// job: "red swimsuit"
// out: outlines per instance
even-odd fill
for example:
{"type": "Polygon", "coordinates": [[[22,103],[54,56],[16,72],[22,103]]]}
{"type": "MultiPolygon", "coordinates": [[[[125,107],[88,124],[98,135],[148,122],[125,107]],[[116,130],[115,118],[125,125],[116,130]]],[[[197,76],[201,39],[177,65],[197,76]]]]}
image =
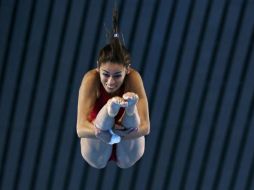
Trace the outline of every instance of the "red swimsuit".
{"type": "MultiPolygon", "coordinates": [[[[102,85],[100,85],[100,96],[96,101],[94,106],[93,109],[90,114],[89,119],[90,122],[94,120],[101,109],[107,102],[113,96],[109,96],[111,95],[107,93],[102,85]]],[[[110,156],[109,160],[117,161],[116,152],[116,144],[113,144],[111,156],[110,156]]],[[[122,108],[120,108],[119,112],[115,117],[115,121],[117,122],[122,116],[124,112],[124,109],[122,108]]],[[[122,85],[121,89],[120,87],[120,92],[118,96],[122,96],[124,93],[124,85],[122,85]]]]}

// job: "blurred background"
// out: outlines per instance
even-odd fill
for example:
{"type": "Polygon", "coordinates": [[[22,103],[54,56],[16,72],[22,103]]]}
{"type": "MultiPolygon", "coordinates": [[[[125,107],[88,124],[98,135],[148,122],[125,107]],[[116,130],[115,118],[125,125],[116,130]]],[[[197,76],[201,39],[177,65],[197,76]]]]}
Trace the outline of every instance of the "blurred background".
{"type": "Polygon", "coordinates": [[[111,28],[113,0],[0,0],[0,162],[0,189],[7,190],[52,190],[72,189],[87,190],[129,190],[218,190],[254,190],[254,184],[254,27],[254,0],[117,0],[120,13],[120,27],[124,37],[126,46],[130,49],[132,56],[132,66],[139,71],[143,79],[149,102],[151,125],[151,133],[146,139],[146,150],[144,156],[135,166],[124,170],[118,168],[111,161],[105,169],[99,170],[92,168],[81,157],[79,140],[76,134],[76,123],[78,91],[84,73],[95,67],[99,49],[106,44],[105,28],[111,28]]]}

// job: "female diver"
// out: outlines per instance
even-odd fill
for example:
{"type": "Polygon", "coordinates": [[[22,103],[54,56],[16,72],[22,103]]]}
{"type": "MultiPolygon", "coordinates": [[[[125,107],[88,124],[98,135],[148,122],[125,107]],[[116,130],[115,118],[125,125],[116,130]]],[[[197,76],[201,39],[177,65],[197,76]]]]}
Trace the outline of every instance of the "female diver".
{"type": "Polygon", "coordinates": [[[108,44],[100,50],[96,68],[89,71],[84,75],[79,91],[77,125],[77,133],[80,139],[82,156],[88,164],[96,168],[104,168],[110,160],[114,160],[119,168],[128,168],[135,164],[143,155],[145,147],[145,140],[144,136],[149,134],[150,130],[150,124],[147,98],[140,74],[130,66],[130,54],[120,39],[118,23],[118,15],[117,10],[113,10],[113,26],[112,33],[108,44]]]}

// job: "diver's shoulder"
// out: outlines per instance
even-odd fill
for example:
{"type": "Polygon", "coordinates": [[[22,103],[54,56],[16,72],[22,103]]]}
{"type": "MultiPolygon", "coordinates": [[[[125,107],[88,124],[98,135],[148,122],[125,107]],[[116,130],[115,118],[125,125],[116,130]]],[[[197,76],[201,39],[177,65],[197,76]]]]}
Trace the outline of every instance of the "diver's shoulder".
{"type": "Polygon", "coordinates": [[[141,75],[140,74],[136,69],[132,68],[131,67],[128,75],[129,80],[130,79],[138,79],[136,78],[141,79],[141,75]]]}
{"type": "Polygon", "coordinates": [[[90,80],[95,81],[99,80],[99,74],[96,69],[94,69],[87,71],[84,75],[83,80],[90,80]]]}
{"type": "Polygon", "coordinates": [[[99,74],[96,69],[91,69],[93,70],[90,70],[84,74],[83,78],[83,82],[81,83],[85,84],[98,85],[100,80],[99,79],[99,74]]]}

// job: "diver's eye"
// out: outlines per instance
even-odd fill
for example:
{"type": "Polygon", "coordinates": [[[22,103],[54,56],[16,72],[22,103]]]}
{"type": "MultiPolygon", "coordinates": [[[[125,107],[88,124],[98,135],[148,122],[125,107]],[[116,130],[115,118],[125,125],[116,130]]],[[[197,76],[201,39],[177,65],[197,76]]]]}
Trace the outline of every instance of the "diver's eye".
{"type": "Polygon", "coordinates": [[[114,78],[121,78],[123,76],[120,74],[118,75],[114,75],[114,78]]]}
{"type": "Polygon", "coordinates": [[[103,76],[108,78],[109,77],[111,76],[107,73],[102,73],[103,76]]]}

